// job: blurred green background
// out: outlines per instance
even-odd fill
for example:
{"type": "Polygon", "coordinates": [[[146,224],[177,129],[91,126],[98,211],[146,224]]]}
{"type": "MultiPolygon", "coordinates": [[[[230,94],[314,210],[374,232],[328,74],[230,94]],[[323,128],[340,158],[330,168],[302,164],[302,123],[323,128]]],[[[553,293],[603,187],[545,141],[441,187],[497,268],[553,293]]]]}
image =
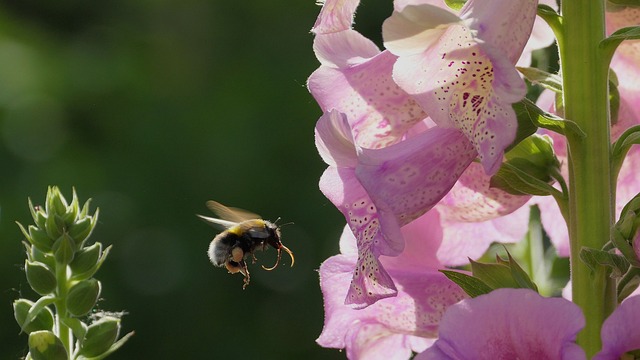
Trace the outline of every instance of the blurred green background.
{"type": "MultiPolygon", "coordinates": [[[[338,252],[338,239],[344,219],[317,189],[318,180],[325,167],[313,144],[313,127],[321,112],[305,88],[306,78],[318,65],[312,51],[311,29],[320,8],[311,0],[282,1],[116,0],[110,2],[15,0],[0,3],[0,300],[0,359],[17,359],[27,354],[26,340],[13,319],[11,302],[20,297],[37,300],[24,278],[22,236],[14,221],[30,224],[27,197],[37,204],[44,202],[47,185],[58,185],[69,200],[74,185],[81,201],[92,198],[92,209],[100,208],[100,220],[91,240],[115,245],[109,258],[96,277],[104,283],[100,310],[128,312],[123,321],[123,333],[135,330],[136,335],[112,357],[118,359],[222,359],[317,359],[344,358],[344,353],[321,348],[314,343],[324,324],[317,270],[321,261],[338,252]],[[253,265],[251,286],[242,291],[242,277],[211,266],[205,252],[216,231],[195,217],[196,213],[210,215],[204,204],[209,199],[253,211],[268,219],[296,223],[283,228],[284,243],[296,254],[296,265],[267,272],[253,265]]],[[[359,28],[379,41],[379,22],[390,13],[390,4],[364,6],[359,10],[372,20],[370,29],[359,28]]],[[[267,267],[275,262],[275,250],[257,256],[267,267]]]]}

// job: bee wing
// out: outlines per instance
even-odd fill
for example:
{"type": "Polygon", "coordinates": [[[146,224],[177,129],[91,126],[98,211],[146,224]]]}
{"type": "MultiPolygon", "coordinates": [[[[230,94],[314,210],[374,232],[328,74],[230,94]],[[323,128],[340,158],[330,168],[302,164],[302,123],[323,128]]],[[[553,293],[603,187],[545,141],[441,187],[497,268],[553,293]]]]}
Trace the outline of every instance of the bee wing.
{"type": "Polygon", "coordinates": [[[217,225],[221,226],[225,228],[229,228],[237,224],[236,222],[229,221],[205,216],[197,214],[198,217],[202,219],[208,223],[213,225],[217,225]]]}
{"type": "Polygon", "coordinates": [[[215,201],[210,200],[206,202],[206,206],[223,220],[230,222],[239,223],[247,220],[258,219],[262,219],[259,215],[240,209],[227,207],[215,201]]]}

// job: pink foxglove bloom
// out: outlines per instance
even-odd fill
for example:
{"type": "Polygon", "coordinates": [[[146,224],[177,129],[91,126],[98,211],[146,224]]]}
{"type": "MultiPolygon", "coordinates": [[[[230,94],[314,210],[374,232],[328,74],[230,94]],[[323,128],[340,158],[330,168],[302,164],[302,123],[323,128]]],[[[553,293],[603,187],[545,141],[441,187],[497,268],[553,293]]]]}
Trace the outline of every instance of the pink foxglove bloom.
{"type": "Polygon", "coordinates": [[[356,237],[358,258],[352,269],[353,275],[346,298],[346,303],[359,307],[367,306],[380,299],[397,295],[396,285],[378,259],[382,255],[396,256],[403,251],[404,245],[400,228],[421,215],[433,206],[453,185],[464,169],[474,158],[469,142],[459,132],[448,129],[436,129],[419,134],[399,143],[380,149],[363,149],[355,146],[350,128],[345,115],[333,110],[320,118],[316,127],[316,143],[322,157],[330,166],[320,179],[320,188],[327,197],[344,215],[351,230],[356,237]]]}
{"type": "MultiPolygon", "coordinates": [[[[497,12],[507,19],[515,9],[511,6],[496,6],[497,11],[486,12],[475,9],[475,1],[469,1],[462,10],[461,17],[424,1],[395,1],[396,12],[385,22],[384,37],[397,54],[387,51],[380,52],[376,45],[349,27],[358,1],[330,0],[325,3],[313,30],[316,34],[314,49],[322,66],[309,77],[309,89],[325,113],[318,123],[316,133],[321,154],[330,167],[321,178],[320,189],[342,212],[357,240],[359,254],[345,303],[364,308],[380,299],[396,295],[397,289],[378,259],[381,255],[395,256],[403,250],[403,241],[399,229],[432,208],[451,188],[474,158],[480,157],[485,171],[491,174],[498,170],[505,147],[514,140],[516,121],[511,104],[524,96],[525,87],[514,66],[527,41],[535,15],[536,1],[528,1],[518,7],[519,17],[511,24],[521,31],[509,31],[509,36],[497,36],[505,28],[496,27],[497,12]],[[405,81],[410,70],[426,71],[431,60],[434,74],[416,74],[425,80],[419,91],[405,81]],[[416,39],[398,39],[418,29],[427,36],[416,39]],[[432,113],[437,113],[433,119],[439,126],[422,127],[432,113]],[[456,38],[466,33],[464,46],[456,48],[456,38]],[[412,46],[418,42],[429,48],[416,51],[412,46]],[[414,131],[415,127],[428,128],[423,131],[414,131]]],[[[509,199],[507,205],[519,204],[509,210],[505,207],[497,212],[508,213],[525,201],[509,199]]]]}
{"type": "Polygon", "coordinates": [[[638,326],[640,322],[640,296],[634,296],[625,300],[605,321],[602,327],[601,336],[603,347],[601,351],[592,360],[618,360],[625,352],[640,349],[640,330],[638,326]]]}
{"type": "MultiPolygon", "coordinates": [[[[618,88],[620,95],[620,106],[617,122],[612,125],[611,132],[612,141],[616,140],[627,128],[640,124],[640,41],[625,41],[618,48],[611,64],[611,68],[616,72],[619,83],[618,88]]],[[[640,169],[640,147],[634,145],[627,155],[619,173],[616,192],[616,215],[619,215],[622,209],[630,199],[640,192],[640,182],[638,182],[638,169],[640,169]]],[[[561,256],[570,256],[568,230],[557,206],[551,197],[534,199],[541,209],[541,220],[554,245],[561,256]]],[[[607,30],[609,34],[620,28],[640,24],[640,10],[629,7],[620,11],[608,12],[606,16],[607,30]]],[[[566,139],[558,134],[548,133],[554,140],[554,148],[558,158],[566,164],[566,139]]],[[[538,101],[538,106],[551,112],[555,111],[553,104],[554,95],[549,91],[544,91],[538,101]]]]}
{"type": "Polygon", "coordinates": [[[545,298],[530,289],[498,289],[490,293],[471,299],[464,300],[448,309],[441,320],[438,340],[428,350],[416,356],[415,360],[476,359],[480,360],[501,359],[511,359],[534,360],[547,359],[582,360],[586,359],[584,352],[575,342],[578,333],[586,323],[579,307],[573,303],[561,298],[545,298]]]}
{"type": "Polygon", "coordinates": [[[394,66],[393,76],[400,87],[414,97],[435,123],[442,127],[459,129],[471,141],[487,174],[494,174],[500,166],[505,148],[514,141],[517,128],[516,116],[510,104],[520,101],[526,93],[526,87],[515,67],[530,35],[536,14],[537,0],[510,2],[469,0],[461,10],[459,16],[430,4],[408,5],[396,12],[384,23],[383,32],[386,48],[399,57],[394,66]]]}
{"type": "Polygon", "coordinates": [[[344,298],[349,287],[350,277],[357,260],[358,252],[355,239],[350,229],[346,227],[340,242],[341,254],[330,258],[324,262],[320,268],[321,287],[324,296],[325,312],[325,325],[317,342],[324,347],[345,348],[347,357],[351,359],[409,359],[412,352],[420,352],[429,346],[437,335],[438,324],[445,309],[466,297],[459,287],[450,281],[436,269],[441,266],[434,255],[442,237],[437,212],[431,212],[401,229],[406,241],[405,251],[397,257],[381,257],[380,261],[388,271],[398,288],[397,297],[383,299],[364,309],[356,310],[344,304],[344,298]]]}

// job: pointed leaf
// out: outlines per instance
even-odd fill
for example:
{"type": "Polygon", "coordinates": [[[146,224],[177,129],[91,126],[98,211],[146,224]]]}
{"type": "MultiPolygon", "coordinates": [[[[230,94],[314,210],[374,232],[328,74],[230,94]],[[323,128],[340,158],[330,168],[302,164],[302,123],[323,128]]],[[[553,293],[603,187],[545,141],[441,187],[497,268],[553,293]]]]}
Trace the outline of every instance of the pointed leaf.
{"type": "Polygon", "coordinates": [[[469,275],[460,272],[447,270],[438,270],[442,273],[448,278],[459,286],[468,295],[473,298],[482,295],[490,293],[493,289],[479,279],[469,275]]]}
{"type": "Polygon", "coordinates": [[[562,93],[562,78],[556,74],[552,74],[542,70],[536,68],[528,67],[517,67],[517,70],[524,75],[527,80],[534,84],[538,84],[547,89],[557,93],[562,93]]]}
{"type": "Polygon", "coordinates": [[[553,131],[563,135],[566,135],[569,131],[583,138],[587,136],[578,125],[578,124],[572,121],[564,119],[541,109],[530,100],[525,98],[517,103],[513,104],[513,107],[519,119],[522,116],[527,118],[533,125],[553,131]]]}
{"type": "Polygon", "coordinates": [[[607,266],[612,272],[611,277],[618,278],[628,271],[630,265],[628,261],[622,256],[605,251],[591,248],[583,247],[580,252],[580,258],[594,273],[599,266],[607,266]]]}

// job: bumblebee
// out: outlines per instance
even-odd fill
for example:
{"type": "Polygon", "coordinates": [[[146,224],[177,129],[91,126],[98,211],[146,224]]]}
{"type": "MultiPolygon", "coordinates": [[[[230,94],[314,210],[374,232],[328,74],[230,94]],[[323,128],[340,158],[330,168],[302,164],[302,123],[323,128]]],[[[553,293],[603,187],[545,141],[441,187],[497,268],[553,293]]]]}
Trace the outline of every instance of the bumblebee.
{"type": "Polygon", "coordinates": [[[240,209],[230,208],[214,201],[208,201],[205,205],[220,218],[215,218],[196,215],[210,224],[225,227],[224,231],[215,236],[208,249],[208,255],[213,265],[220,267],[225,266],[229,272],[233,274],[239,272],[244,275],[243,290],[249,284],[250,276],[245,259],[251,255],[253,263],[257,260],[254,254],[255,250],[265,250],[268,244],[277,250],[277,259],[275,265],[268,268],[262,265],[263,269],[270,271],[276,268],[280,262],[282,250],[288,253],[292,261],[290,266],[294,266],[294,257],[292,252],[285,246],[281,242],[280,228],[276,224],[262,219],[257,215],[240,209]]]}

